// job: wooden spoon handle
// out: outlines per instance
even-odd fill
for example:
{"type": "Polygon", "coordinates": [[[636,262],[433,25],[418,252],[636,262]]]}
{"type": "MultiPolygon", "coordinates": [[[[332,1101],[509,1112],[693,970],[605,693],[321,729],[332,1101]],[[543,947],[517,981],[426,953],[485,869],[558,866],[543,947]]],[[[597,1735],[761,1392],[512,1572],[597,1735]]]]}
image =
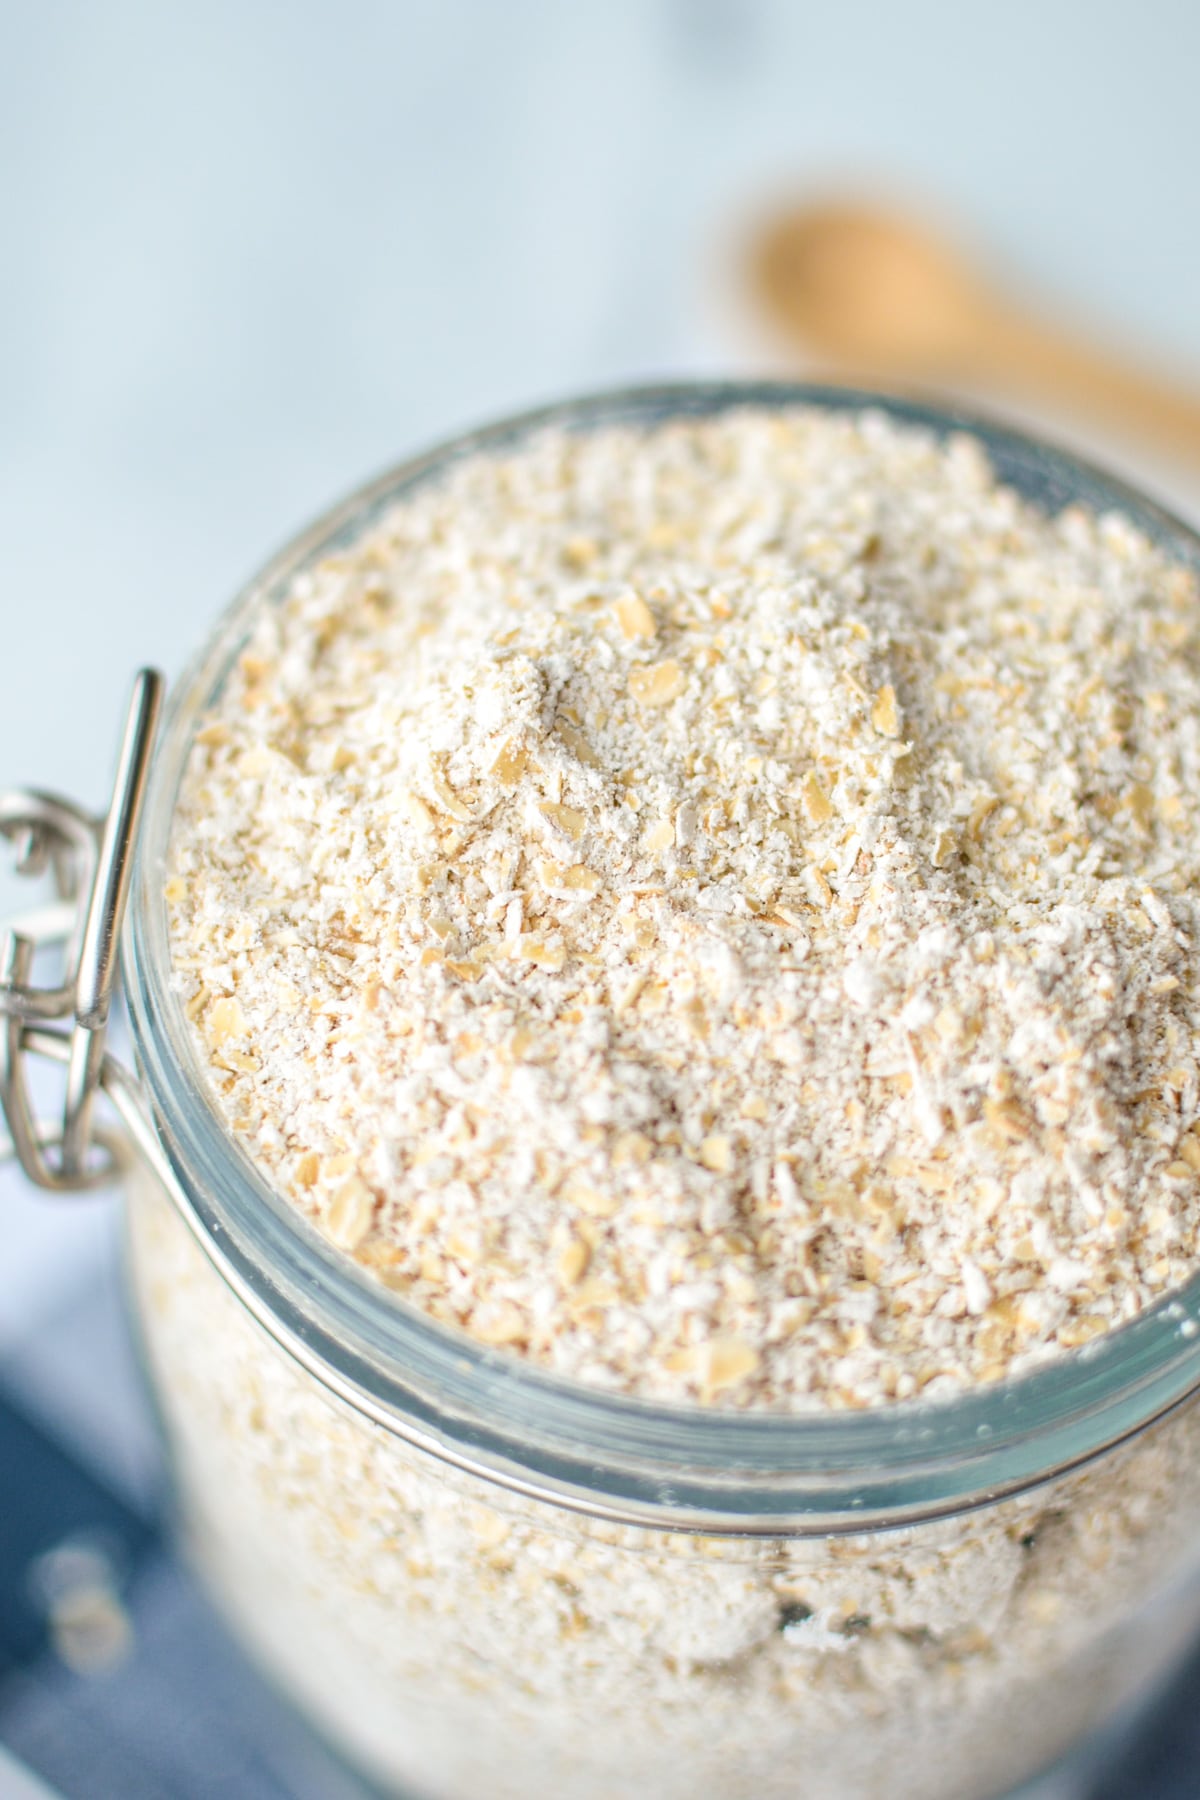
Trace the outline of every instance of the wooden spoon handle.
{"type": "Polygon", "coordinates": [[[1200,400],[1184,387],[1123,361],[1120,357],[1014,312],[992,315],[980,333],[975,346],[979,374],[1015,384],[1136,435],[1186,459],[1200,461],[1200,400]]]}

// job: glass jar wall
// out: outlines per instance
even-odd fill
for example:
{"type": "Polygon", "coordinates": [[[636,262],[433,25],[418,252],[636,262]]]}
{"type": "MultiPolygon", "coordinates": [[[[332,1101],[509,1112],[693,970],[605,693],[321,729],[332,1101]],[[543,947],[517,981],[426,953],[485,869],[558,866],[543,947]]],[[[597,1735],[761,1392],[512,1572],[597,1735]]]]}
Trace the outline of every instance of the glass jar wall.
{"type": "Polygon", "coordinates": [[[389,1790],[447,1800],[609,1800],[618,1792],[683,1800],[986,1800],[1050,1762],[1158,1678],[1200,1621],[1200,1535],[1191,1490],[1200,1457],[1200,1407],[1192,1403],[1086,1467],[1011,1498],[912,1526],[750,1538],[614,1524],[508,1491],[419,1450],[334,1397],[267,1334],[215,1271],[162,1191],[146,1176],[130,1196],[129,1227],[138,1320],[171,1451],[187,1545],[226,1614],[266,1669],[327,1734],[389,1790]]]}
{"type": "MultiPolygon", "coordinates": [[[[648,1406],[553,1379],[422,1317],[338,1256],[267,1185],[215,1117],[170,979],[160,881],[174,795],[197,717],[220,686],[256,609],[271,602],[310,560],[355,538],[384,506],[464,452],[510,444],[546,421],[573,429],[758,403],[861,406],[867,397],[788,387],[668,389],[585,401],[468,438],[375,484],[290,547],[237,604],[179,693],[157,772],[127,953],[136,1047],[164,1150],[161,1176],[140,1176],[129,1198],[129,1238],[137,1321],[169,1441],[187,1542],[225,1608],[269,1672],[384,1787],[446,1799],[605,1795],[987,1800],[1047,1764],[1156,1680],[1200,1621],[1200,1531],[1189,1495],[1200,1458],[1198,1296],[1190,1287],[1132,1324],[1030,1375],[940,1403],[805,1417],[648,1406]]],[[[1120,507],[1182,560],[1197,562],[1195,540],[1147,503],[1044,446],[976,425],[1001,476],[1044,506],[1120,507]]],[[[895,415],[945,433],[973,422],[885,401],[895,415]]]]}

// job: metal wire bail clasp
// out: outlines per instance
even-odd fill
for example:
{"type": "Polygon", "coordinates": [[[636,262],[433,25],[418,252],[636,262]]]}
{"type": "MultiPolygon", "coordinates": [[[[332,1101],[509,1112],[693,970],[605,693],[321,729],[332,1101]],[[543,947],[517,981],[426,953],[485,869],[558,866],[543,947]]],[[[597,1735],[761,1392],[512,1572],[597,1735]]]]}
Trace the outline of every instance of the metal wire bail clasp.
{"type": "Polygon", "coordinates": [[[129,890],[132,860],[163,689],[162,677],[148,668],[137,675],[127,717],[109,809],[96,819],[65,800],[35,791],[0,792],[0,834],[15,844],[18,872],[36,877],[52,867],[59,902],[0,926],[0,1111],[9,1139],[0,1138],[0,1156],[14,1154],[31,1182],[59,1192],[90,1188],[110,1178],[117,1156],[115,1141],[92,1123],[94,1097],[109,1075],[105,1046],[118,962],[119,935],[129,890]],[[41,1121],[36,1114],[27,1075],[31,1056],[66,1064],[65,1093],[60,1121],[41,1121]],[[59,985],[39,986],[31,980],[36,952],[51,945],[63,946],[59,985]]]}

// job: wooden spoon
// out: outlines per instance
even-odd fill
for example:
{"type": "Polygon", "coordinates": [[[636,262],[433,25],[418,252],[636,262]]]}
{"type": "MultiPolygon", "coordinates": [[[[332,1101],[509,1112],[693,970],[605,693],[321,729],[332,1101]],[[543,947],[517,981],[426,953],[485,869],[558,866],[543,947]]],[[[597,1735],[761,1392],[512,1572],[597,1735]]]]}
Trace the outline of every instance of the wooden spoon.
{"type": "Polygon", "coordinates": [[[1029,395],[1056,402],[1132,432],[1175,453],[1200,461],[1200,398],[1170,380],[1141,370],[1102,348],[1046,324],[995,294],[951,248],[917,225],[868,208],[832,205],[796,211],[766,228],[754,252],[754,288],[776,322],[808,348],[880,380],[964,382],[1004,388],[1018,386],[1029,395]]]}

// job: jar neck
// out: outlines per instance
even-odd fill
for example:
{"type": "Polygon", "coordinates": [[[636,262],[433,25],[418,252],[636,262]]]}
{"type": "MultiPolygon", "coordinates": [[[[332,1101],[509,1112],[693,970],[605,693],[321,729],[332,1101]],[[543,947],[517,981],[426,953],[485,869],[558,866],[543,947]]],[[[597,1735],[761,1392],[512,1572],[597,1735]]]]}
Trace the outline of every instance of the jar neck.
{"type": "Polygon", "coordinates": [[[361,535],[385,508],[465,455],[494,451],[548,425],[573,431],[715,413],[736,406],[814,406],[857,412],[868,405],[941,436],[966,429],[982,440],[1000,478],[1049,511],[1070,503],[1122,511],[1178,559],[1200,564],[1200,544],[1184,526],[1073,458],[976,419],[855,391],[759,383],[637,390],[571,402],[460,439],[362,489],[288,548],[240,595],[206,650],[176,691],[154,776],[125,944],[127,983],[136,1047],[160,1141],[159,1173],[223,1278],[280,1345],[344,1403],[437,1456],[525,1494],[625,1523],[704,1532],[774,1535],[876,1529],[962,1510],[1035,1485],[1101,1454],[1170,1409],[1200,1385],[1200,1278],[1129,1325],[1022,1377],[934,1404],[907,1403],[865,1412],[766,1413],[658,1406],[559,1380],[418,1313],[335,1251],[275,1192],[226,1131],[209,1099],[180,1003],[172,990],[162,876],[178,786],[199,716],[216,696],[258,610],[276,604],[302,569],[361,535]]]}

